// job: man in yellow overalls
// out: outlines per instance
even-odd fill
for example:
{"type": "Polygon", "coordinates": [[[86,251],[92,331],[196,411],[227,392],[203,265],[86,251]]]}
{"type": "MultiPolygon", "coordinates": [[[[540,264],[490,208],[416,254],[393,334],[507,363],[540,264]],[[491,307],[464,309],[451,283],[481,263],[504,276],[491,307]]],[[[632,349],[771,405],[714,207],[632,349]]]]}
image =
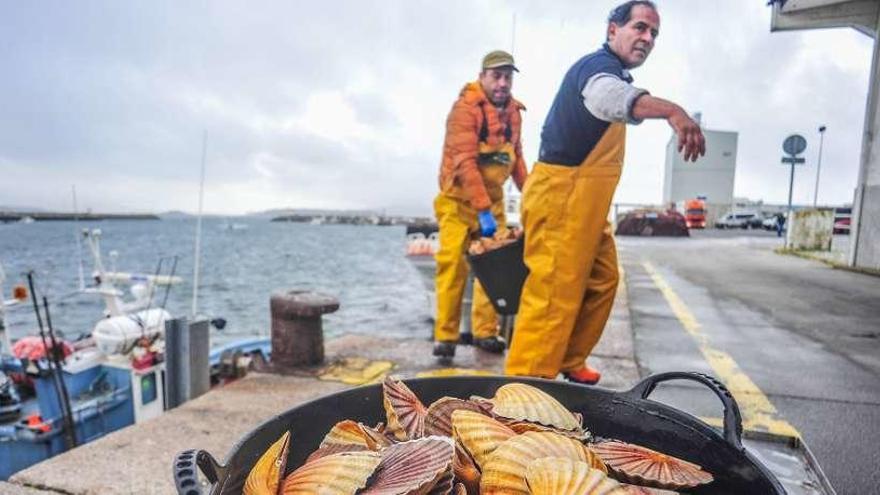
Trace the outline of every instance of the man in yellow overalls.
{"type": "Polygon", "coordinates": [[[611,310],[619,277],[615,245],[607,216],[623,165],[626,123],[636,124],[647,118],[665,118],[678,136],[678,148],[687,160],[695,160],[706,151],[701,129],[681,107],[633,86],[629,70],[641,65],[651,52],[659,31],[660,19],[655,5],[649,1],[628,1],[611,11],[607,29],[607,41],[602,48],[581,58],[566,74],[543,127],[539,161],[532,171],[524,188],[522,219],[525,238],[524,258],[530,272],[523,289],[505,371],[509,374],[555,378],[561,371],[569,381],[591,384],[598,382],[601,373],[586,365],[585,360],[599,340],[611,310]]]}
{"type": "MultiPolygon", "coordinates": [[[[506,229],[503,199],[503,185],[510,176],[521,191],[527,173],[521,150],[521,112],[525,107],[511,96],[513,72],[517,71],[512,55],[502,51],[494,51],[484,57],[479,79],[466,85],[449,113],[439,180],[440,191],[433,204],[439,228],[439,248],[436,254],[436,288],[437,304],[434,355],[442,359],[452,359],[459,337],[462,300],[469,270],[465,256],[469,243],[479,236],[491,237],[499,229],[506,229]]],[[[498,335],[498,317],[479,282],[474,280],[471,318],[475,345],[489,352],[502,353],[507,345],[498,335]]]]}

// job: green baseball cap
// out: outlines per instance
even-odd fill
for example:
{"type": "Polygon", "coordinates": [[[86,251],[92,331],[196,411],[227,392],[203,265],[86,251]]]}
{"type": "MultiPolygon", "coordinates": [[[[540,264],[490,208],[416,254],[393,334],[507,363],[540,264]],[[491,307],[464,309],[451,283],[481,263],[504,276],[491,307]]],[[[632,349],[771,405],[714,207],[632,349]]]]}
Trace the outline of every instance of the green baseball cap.
{"type": "Polygon", "coordinates": [[[519,72],[515,65],[513,56],[507,52],[500,50],[489,52],[482,60],[482,70],[504,67],[510,67],[515,71],[519,72]]]}

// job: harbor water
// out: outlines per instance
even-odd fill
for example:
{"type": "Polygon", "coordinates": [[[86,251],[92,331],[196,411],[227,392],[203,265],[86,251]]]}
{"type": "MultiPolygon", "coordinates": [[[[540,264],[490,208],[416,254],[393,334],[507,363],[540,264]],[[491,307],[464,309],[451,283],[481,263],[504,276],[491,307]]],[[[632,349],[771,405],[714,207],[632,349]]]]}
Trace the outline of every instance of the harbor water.
{"type": "MultiPolygon", "coordinates": [[[[210,318],[223,317],[229,322],[223,331],[212,330],[214,342],[270,333],[269,297],[273,291],[292,288],[320,291],[337,297],[341,304],[339,311],[324,317],[324,330],[329,337],[346,333],[369,333],[390,336],[431,336],[430,311],[426,289],[417,269],[406,260],[404,226],[315,225],[299,223],[274,223],[265,218],[203,219],[201,270],[198,312],[210,318]]],[[[49,297],[54,325],[70,340],[90,332],[105,307],[99,296],[77,293],[78,269],[75,222],[38,222],[29,224],[0,224],[0,261],[6,269],[5,298],[14,284],[26,282],[24,274],[31,269],[36,273],[37,293],[49,297]]],[[[79,228],[99,228],[102,232],[101,245],[105,269],[150,274],[155,273],[162,258],[162,273],[169,274],[174,256],[178,256],[176,274],[185,280],[171,288],[165,307],[173,316],[188,316],[191,310],[195,218],[152,221],[125,221],[79,222],[79,228]],[[118,252],[115,263],[108,253],[118,252]]],[[[12,340],[37,331],[31,304],[18,306],[7,314],[12,340]]],[[[82,255],[88,287],[93,269],[92,258],[83,243],[82,255]]],[[[153,298],[153,306],[161,306],[165,297],[165,288],[159,288],[153,298]]]]}

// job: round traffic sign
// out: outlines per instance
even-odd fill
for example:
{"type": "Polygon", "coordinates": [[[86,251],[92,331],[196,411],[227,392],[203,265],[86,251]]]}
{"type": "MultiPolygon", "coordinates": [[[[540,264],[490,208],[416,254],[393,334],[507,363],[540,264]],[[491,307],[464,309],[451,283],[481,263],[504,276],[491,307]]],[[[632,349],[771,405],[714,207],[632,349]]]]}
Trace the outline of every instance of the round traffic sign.
{"type": "Polygon", "coordinates": [[[792,155],[797,155],[803,152],[806,148],[807,144],[806,139],[802,136],[798,134],[794,134],[789,136],[784,140],[783,145],[783,149],[787,154],[792,155]]]}

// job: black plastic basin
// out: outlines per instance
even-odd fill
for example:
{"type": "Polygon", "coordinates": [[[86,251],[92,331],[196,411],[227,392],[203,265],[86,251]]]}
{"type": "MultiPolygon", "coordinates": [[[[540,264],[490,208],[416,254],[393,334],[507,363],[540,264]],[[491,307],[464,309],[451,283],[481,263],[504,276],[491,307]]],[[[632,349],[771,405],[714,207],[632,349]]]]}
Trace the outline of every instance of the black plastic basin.
{"type": "MultiPolygon", "coordinates": [[[[650,376],[628,391],[620,392],[550,380],[497,376],[472,376],[404,380],[426,405],[444,396],[467,398],[473,395],[492,397],[498,387],[511,382],[529,383],[552,395],[571,410],[582,414],[585,426],[596,436],[636,443],[698,464],[714,475],[716,481],[690,491],[695,494],[785,494],[785,490],[771,472],[741,445],[741,417],[735,401],[722,383],[706,375],[688,372],[672,372],[650,376]],[[707,385],[724,404],[724,430],[720,432],[687,413],[647,399],[657,384],[671,379],[688,379],[707,385]]],[[[288,461],[287,473],[301,465],[307,456],[317,448],[324,436],[339,420],[350,419],[371,425],[384,420],[381,385],[370,385],[332,394],[298,406],[267,421],[244,437],[228,454],[223,465],[218,464],[210,454],[202,450],[191,450],[179,453],[173,464],[174,477],[180,494],[198,495],[207,491],[198,481],[196,470],[200,469],[210,484],[207,490],[212,494],[240,493],[245,479],[260,456],[286,431],[291,431],[291,449],[288,461]]]]}

